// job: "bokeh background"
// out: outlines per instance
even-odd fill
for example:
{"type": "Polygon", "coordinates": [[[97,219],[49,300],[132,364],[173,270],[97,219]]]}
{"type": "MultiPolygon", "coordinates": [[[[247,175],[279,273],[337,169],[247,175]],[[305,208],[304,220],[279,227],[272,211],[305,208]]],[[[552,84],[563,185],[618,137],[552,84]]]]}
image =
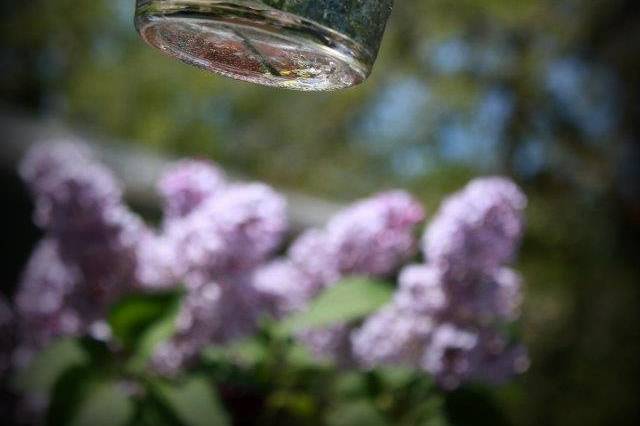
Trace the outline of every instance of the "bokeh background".
{"type": "MultiPolygon", "coordinates": [[[[476,176],[500,173],[514,178],[529,196],[528,227],[517,268],[526,276],[526,295],[521,329],[532,358],[531,370],[511,384],[496,389],[493,396],[505,425],[634,425],[639,420],[640,368],[640,250],[640,3],[632,0],[397,0],[372,77],[362,86],[336,93],[298,93],[255,86],[210,75],[172,60],[145,46],[132,28],[134,0],[32,0],[4,6],[0,28],[0,118],[19,116],[33,124],[52,121],[120,144],[123,150],[138,148],[162,156],[193,156],[211,158],[229,171],[268,182],[278,188],[340,203],[394,186],[408,189],[434,211],[442,197],[476,176]]],[[[16,176],[14,151],[0,149],[3,218],[1,291],[10,298],[20,272],[39,234],[31,223],[31,209],[25,189],[16,176]]],[[[152,219],[159,207],[134,194],[131,203],[152,219]]],[[[4,130],[2,147],[11,142],[4,130]]],[[[464,412],[464,395],[457,400],[464,412]]]]}

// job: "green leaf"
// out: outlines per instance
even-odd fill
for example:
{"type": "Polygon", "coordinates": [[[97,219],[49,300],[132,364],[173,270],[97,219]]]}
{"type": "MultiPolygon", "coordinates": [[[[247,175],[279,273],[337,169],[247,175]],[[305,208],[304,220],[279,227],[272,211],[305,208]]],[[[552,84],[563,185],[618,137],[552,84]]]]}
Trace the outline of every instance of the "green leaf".
{"type": "Polygon", "coordinates": [[[306,418],[313,416],[317,408],[314,400],[312,396],[300,391],[296,391],[280,390],[282,391],[277,391],[268,397],[266,404],[269,407],[274,411],[278,411],[283,410],[297,417],[306,418]]]}
{"type": "Polygon", "coordinates": [[[131,350],[135,348],[141,337],[155,324],[173,313],[180,298],[180,294],[176,292],[147,295],[135,295],[125,298],[112,308],[108,320],[114,336],[119,339],[125,348],[131,350]]]}
{"type": "Polygon", "coordinates": [[[181,425],[180,421],[170,409],[166,407],[163,401],[158,401],[151,392],[147,392],[144,398],[136,403],[136,414],[129,424],[132,426],[172,426],[181,425]]]}
{"type": "Polygon", "coordinates": [[[167,339],[175,332],[175,320],[178,313],[182,292],[171,292],[162,294],[146,295],[135,295],[127,298],[116,305],[112,310],[108,318],[114,334],[132,354],[126,368],[132,371],[138,372],[143,370],[158,344],[167,339]]]}
{"type": "Polygon", "coordinates": [[[96,384],[85,397],[80,405],[77,409],[72,421],[70,423],[71,426],[118,426],[128,424],[134,412],[134,405],[131,399],[128,397],[119,384],[113,381],[96,384]]]}
{"type": "Polygon", "coordinates": [[[208,426],[212,425],[221,426],[230,425],[229,419],[218,397],[217,392],[213,384],[201,377],[192,377],[181,382],[175,383],[160,382],[156,383],[156,389],[160,396],[174,413],[179,420],[187,426],[208,426]]]}
{"type": "Polygon", "coordinates": [[[265,342],[258,338],[254,337],[240,340],[232,343],[227,346],[209,346],[202,351],[201,356],[203,359],[211,361],[231,361],[245,365],[253,365],[265,359],[267,355],[267,350],[265,342]]]}
{"type": "Polygon", "coordinates": [[[314,357],[307,347],[297,342],[292,343],[287,353],[287,362],[291,365],[298,368],[317,367],[327,367],[331,366],[331,362],[314,357]]]}
{"type": "Polygon", "coordinates": [[[360,371],[352,371],[350,372],[345,372],[337,376],[335,383],[335,387],[334,391],[342,400],[347,399],[362,398],[366,396],[368,391],[366,378],[360,371]]]}
{"type": "Polygon", "coordinates": [[[329,426],[358,426],[362,425],[373,426],[385,426],[389,424],[369,400],[362,399],[354,402],[344,403],[330,409],[326,423],[329,426]]]}
{"type": "Polygon", "coordinates": [[[87,365],[79,365],[67,369],[56,381],[54,386],[50,394],[50,398],[47,415],[47,425],[52,426],[66,426],[71,422],[86,396],[100,379],[99,373],[93,366],[87,365]]]}
{"type": "Polygon", "coordinates": [[[162,342],[168,339],[174,334],[176,317],[178,313],[177,308],[161,320],[151,326],[140,338],[135,352],[128,363],[128,367],[135,371],[139,371],[143,369],[154,352],[155,348],[162,342]]]}
{"type": "Polygon", "coordinates": [[[385,283],[364,278],[352,277],[343,280],[325,291],[312,301],[308,309],[285,319],[281,324],[281,328],[285,332],[291,333],[310,328],[317,328],[337,323],[355,320],[374,312],[387,303],[392,298],[393,288],[385,283]]]}
{"type": "MultiPolygon", "coordinates": [[[[444,410],[444,402],[440,396],[431,396],[419,402],[415,405],[411,407],[398,424],[402,426],[449,426],[444,410]]],[[[482,420],[476,419],[471,421],[469,424],[476,424],[482,420]]]]}
{"type": "Polygon", "coordinates": [[[55,342],[38,354],[28,367],[18,372],[13,383],[17,389],[23,392],[39,392],[47,394],[51,391],[54,385],[64,372],[75,366],[81,365],[89,361],[89,358],[82,348],[78,341],[73,339],[65,339],[55,342]]]}
{"type": "MultiPolygon", "coordinates": [[[[416,378],[417,374],[422,374],[424,377],[424,373],[416,373],[416,370],[407,367],[397,366],[388,366],[384,367],[381,367],[375,370],[375,374],[377,374],[384,386],[393,389],[401,388],[406,386],[416,378]]],[[[428,379],[420,377],[423,381],[428,379]]]]}

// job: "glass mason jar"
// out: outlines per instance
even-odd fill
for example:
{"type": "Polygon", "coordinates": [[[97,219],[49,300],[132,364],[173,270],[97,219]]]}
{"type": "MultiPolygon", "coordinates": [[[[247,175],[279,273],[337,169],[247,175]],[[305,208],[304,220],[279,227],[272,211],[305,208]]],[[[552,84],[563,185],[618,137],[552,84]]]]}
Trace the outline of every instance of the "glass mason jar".
{"type": "Polygon", "coordinates": [[[137,0],[135,23],[138,31],[146,42],[167,54],[188,63],[229,77],[265,85],[301,90],[330,90],[356,85],[367,78],[375,61],[385,26],[394,0],[137,0]]]}

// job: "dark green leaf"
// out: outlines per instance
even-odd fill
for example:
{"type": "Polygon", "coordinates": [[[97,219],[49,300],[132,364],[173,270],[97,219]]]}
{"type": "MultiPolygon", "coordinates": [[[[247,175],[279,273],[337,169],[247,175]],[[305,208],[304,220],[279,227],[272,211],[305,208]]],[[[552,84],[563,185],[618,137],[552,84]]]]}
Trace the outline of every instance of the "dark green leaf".
{"type": "Polygon", "coordinates": [[[268,406],[275,411],[283,410],[299,418],[308,418],[314,415],[316,411],[316,405],[312,396],[303,392],[296,391],[298,392],[282,390],[274,393],[268,398],[267,403],[268,406]]]}
{"type": "Polygon", "coordinates": [[[170,293],[147,295],[134,295],[126,298],[113,307],[109,316],[109,323],[114,335],[127,349],[131,349],[135,347],[142,335],[146,333],[150,327],[173,313],[179,300],[180,295],[174,291],[170,293]]]}
{"type": "Polygon", "coordinates": [[[177,304],[173,311],[166,314],[166,316],[149,327],[144,334],[141,335],[136,346],[135,352],[132,356],[127,366],[135,371],[143,370],[158,344],[166,340],[174,334],[176,317],[178,313],[177,304]]]}
{"type": "Polygon", "coordinates": [[[65,371],[72,367],[88,362],[89,358],[82,348],[78,341],[73,339],[64,339],[54,343],[38,354],[28,367],[20,371],[15,378],[15,385],[18,390],[25,392],[40,392],[46,394],[52,389],[55,383],[65,371]]]}
{"type": "Polygon", "coordinates": [[[330,426],[359,426],[363,425],[372,426],[384,426],[389,424],[371,402],[365,399],[347,403],[341,404],[335,407],[329,409],[326,425],[330,426]]]}
{"type": "Polygon", "coordinates": [[[118,426],[127,424],[134,413],[134,406],[133,402],[127,395],[118,383],[111,381],[94,385],[89,392],[85,395],[70,424],[72,426],[118,426]]]}
{"type": "Polygon", "coordinates": [[[355,398],[361,398],[366,396],[368,390],[366,377],[361,372],[355,371],[345,372],[337,377],[335,383],[335,392],[341,399],[348,398],[350,399],[355,398]]]}
{"type": "Polygon", "coordinates": [[[130,421],[130,426],[176,426],[181,425],[181,423],[172,410],[166,406],[163,400],[159,400],[152,392],[146,392],[145,398],[137,402],[135,417],[130,421]]]}
{"type": "Polygon", "coordinates": [[[325,291],[312,301],[308,309],[284,320],[281,325],[282,329],[286,332],[294,332],[309,328],[317,328],[341,322],[346,322],[361,318],[377,310],[390,300],[394,289],[385,283],[364,278],[355,277],[346,279],[325,291]]]}
{"type": "Polygon", "coordinates": [[[81,365],[72,367],[66,370],[55,383],[50,396],[50,400],[47,415],[47,424],[51,426],[63,426],[69,425],[80,408],[85,397],[100,380],[97,370],[88,365],[81,365]]]}
{"type": "MultiPolygon", "coordinates": [[[[374,372],[379,376],[380,381],[387,387],[393,389],[404,387],[413,381],[416,377],[416,370],[410,368],[398,366],[391,366],[379,368],[374,372]]],[[[417,373],[424,375],[424,373],[417,373]]]]}
{"type": "Polygon", "coordinates": [[[168,383],[164,382],[156,384],[156,390],[179,420],[187,426],[208,426],[212,425],[223,426],[230,424],[228,417],[219,400],[216,389],[212,383],[201,377],[193,377],[181,382],[175,383],[168,383]]]}
{"type": "Polygon", "coordinates": [[[203,350],[201,355],[203,359],[213,361],[222,361],[220,360],[230,361],[246,365],[253,365],[265,359],[267,352],[266,343],[257,338],[249,338],[234,342],[227,346],[211,346],[203,350]]]}

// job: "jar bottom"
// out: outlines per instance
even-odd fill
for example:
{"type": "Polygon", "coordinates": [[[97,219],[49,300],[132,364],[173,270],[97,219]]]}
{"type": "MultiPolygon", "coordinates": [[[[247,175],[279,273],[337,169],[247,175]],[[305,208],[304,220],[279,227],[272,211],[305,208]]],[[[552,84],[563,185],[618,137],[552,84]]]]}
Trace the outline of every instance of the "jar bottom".
{"type": "Polygon", "coordinates": [[[335,31],[313,22],[288,13],[247,2],[232,4],[228,2],[193,0],[151,0],[138,5],[136,16],[136,26],[143,40],[167,54],[189,64],[226,76],[263,85],[310,91],[340,89],[361,83],[369,74],[372,60],[357,43],[335,31]]]}

